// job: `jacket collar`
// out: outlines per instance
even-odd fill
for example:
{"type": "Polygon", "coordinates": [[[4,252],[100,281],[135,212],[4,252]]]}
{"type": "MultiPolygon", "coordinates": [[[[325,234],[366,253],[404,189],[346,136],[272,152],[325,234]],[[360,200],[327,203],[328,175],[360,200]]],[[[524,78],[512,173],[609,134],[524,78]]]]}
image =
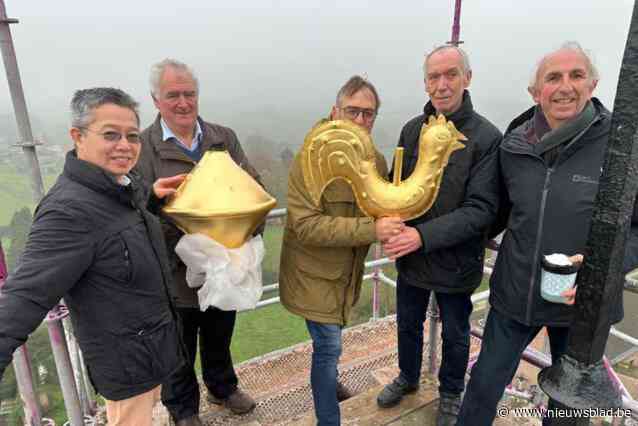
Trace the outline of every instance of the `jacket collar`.
{"type": "Polygon", "coordinates": [[[534,115],[532,127],[528,130],[528,140],[532,140],[536,141],[535,150],[539,155],[576,138],[581,134],[586,132],[596,118],[597,114],[592,102],[587,102],[586,106],[578,116],[561,126],[552,130],[549,126],[541,109],[538,106],[534,115]]]}
{"type": "MultiPolygon", "coordinates": [[[[462,102],[460,108],[456,111],[450,114],[446,115],[446,119],[452,121],[457,129],[463,126],[467,120],[471,118],[474,111],[472,102],[470,94],[468,90],[464,90],[462,102]]],[[[436,111],[431,101],[427,101],[429,102],[424,106],[424,113],[425,117],[424,120],[428,120],[430,115],[434,115],[436,118],[436,111]]]]}
{"type": "MultiPolygon", "coordinates": [[[[163,140],[163,130],[161,124],[161,116],[159,113],[154,122],[149,129],[150,133],[150,143],[161,159],[168,159],[179,160],[191,163],[193,162],[175,143],[163,140]]],[[[199,117],[197,119],[202,132],[201,141],[201,151],[205,152],[214,148],[219,148],[221,146],[226,146],[223,136],[199,117]]]]}
{"type": "Polygon", "coordinates": [[[136,181],[129,176],[131,180],[129,185],[124,186],[117,183],[114,176],[94,164],[87,162],[78,158],[75,150],[71,150],[66,155],[63,173],[64,176],[86,187],[115,199],[124,204],[130,204],[133,202],[134,194],[137,185],[136,181]]]}
{"type": "MultiPolygon", "coordinates": [[[[536,106],[533,106],[515,118],[510,124],[507,129],[501,146],[507,149],[511,149],[517,151],[534,152],[534,145],[528,142],[528,136],[533,130],[536,106]]],[[[597,138],[601,136],[601,133],[608,131],[607,127],[598,125],[601,121],[610,119],[611,114],[600,101],[599,99],[592,97],[591,102],[594,117],[583,139],[597,138]]]]}
{"type": "MultiPolygon", "coordinates": [[[[524,124],[530,121],[534,116],[537,107],[538,106],[534,105],[522,113],[518,116],[508,125],[505,135],[506,135],[519,127],[524,124]]],[[[591,101],[598,115],[609,115],[610,113],[598,98],[592,96],[591,101]]]]}

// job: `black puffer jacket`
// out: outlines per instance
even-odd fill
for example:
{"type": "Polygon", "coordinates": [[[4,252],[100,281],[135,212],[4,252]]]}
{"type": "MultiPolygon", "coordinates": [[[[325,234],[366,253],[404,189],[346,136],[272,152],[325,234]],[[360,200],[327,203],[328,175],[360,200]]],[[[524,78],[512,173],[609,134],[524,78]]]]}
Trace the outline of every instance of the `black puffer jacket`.
{"type": "MultiPolygon", "coordinates": [[[[537,147],[528,140],[534,121],[532,108],[516,119],[515,123],[523,123],[506,135],[501,146],[499,159],[504,191],[501,204],[506,212],[506,228],[491,281],[490,302],[494,309],[519,322],[528,325],[569,326],[574,307],[545,301],[540,294],[541,256],[556,253],[572,254],[584,253],[611,123],[611,115],[598,100],[592,99],[596,117],[586,130],[569,141],[550,168],[537,147]]],[[[610,313],[611,322],[618,322],[622,317],[622,298],[619,299],[610,313]]]]}
{"type": "MultiPolygon", "coordinates": [[[[415,227],[420,234],[423,242],[422,248],[397,260],[397,267],[401,282],[420,287],[447,293],[471,292],[481,284],[487,227],[493,222],[498,206],[497,149],[502,137],[500,131],[486,119],[474,111],[469,92],[465,91],[461,109],[446,117],[469,139],[463,142],[467,147],[453,153],[445,170],[437,199],[431,209],[422,216],[408,222],[407,225],[415,227]]],[[[403,128],[398,145],[405,148],[402,176],[406,178],[413,172],[418,156],[418,145],[421,127],[429,116],[437,114],[430,101],[425,107],[423,114],[409,121],[403,128]]]]}
{"type": "Polygon", "coordinates": [[[93,383],[98,392],[110,400],[119,400],[140,394],[158,385],[183,362],[183,354],[167,291],[170,274],[158,219],[146,211],[144,197],[135,181],[126,187],[119,185],[100,168],[77,158],[73,151],[67,155],[64,171],[57,182],[38,206],[25,250],[17,268],[8,278],[0,296],[0,376],[10,362],[14,351],[40,323],[49,310],[63,297],[70,311],[75,332],[93,383]]]}

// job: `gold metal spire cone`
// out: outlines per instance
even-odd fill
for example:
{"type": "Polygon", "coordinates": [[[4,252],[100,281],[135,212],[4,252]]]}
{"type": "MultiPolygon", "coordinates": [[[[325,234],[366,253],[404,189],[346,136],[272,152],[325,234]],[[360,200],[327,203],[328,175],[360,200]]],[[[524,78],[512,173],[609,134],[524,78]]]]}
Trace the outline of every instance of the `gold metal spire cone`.
{"type": "Polygon", "coordinates": [[[276,204],[276,200],[269,194],[246,172],[234,162],[227,151],[207,151],[178,189],[176,193],[162,209],[184,233],[201,233],[207,235],[228,248],[237,248],[246,242],[268,213],[276,204]]]}

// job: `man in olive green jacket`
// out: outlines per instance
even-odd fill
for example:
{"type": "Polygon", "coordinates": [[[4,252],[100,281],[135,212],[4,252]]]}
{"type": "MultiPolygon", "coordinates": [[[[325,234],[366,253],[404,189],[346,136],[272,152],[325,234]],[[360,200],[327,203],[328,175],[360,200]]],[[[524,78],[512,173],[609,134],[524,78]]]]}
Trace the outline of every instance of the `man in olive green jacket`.
{"type": "MultiPolygon", "coordinates": [[[[384,241],[402,230],[403,225],[399,218],[382,218],[377,220],[366,217],[357,206],[354,195],[349,185],[342,180],[335,181],[327,187],[323,194],[320,208],[314,205],[304,183],[299,153],[291,165],[288,187],[288,213],[281,254],[279,285],[281,302],[290,311],[305,318],[313,343],[311,381],[316,417],[320,426],[341,424],[337,395],[337,365],[341,350],[341,329],[346,324],[351,309],[359,297],[366,254],[370,245],[376,241],[384,241]]],[[[330,119],[348,119],[371,132],[380,103],[376,90],[372,84],[359,76],[353,76],[339,91],[336,102],[331,111],[330,119]]],[[[387,176],[387,166],[382,155],[376,152],[377,170],[381,176],[387,176]]]]}

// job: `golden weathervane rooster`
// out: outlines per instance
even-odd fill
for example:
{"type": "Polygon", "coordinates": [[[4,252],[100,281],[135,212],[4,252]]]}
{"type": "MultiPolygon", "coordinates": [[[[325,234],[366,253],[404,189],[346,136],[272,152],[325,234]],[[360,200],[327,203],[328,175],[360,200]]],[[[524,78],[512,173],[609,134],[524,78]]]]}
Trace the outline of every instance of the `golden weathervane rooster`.
{"type": "Polygon", "coordinates": [[[406,180],[401,180],[403,148],[396,148],[394,170],[394,182],[389,182],[377,172],[375,162],[375,153],[372,141],[366,130],[351,122],[342,120],[330,121],[323,121],[314,126],[306,136],[302,152],[302,170],[306,186],[315,205],[319,206],[322,193],[331,182],[337,179],[342,179],[348,182],[352,188],[359,206],[366,215],[371,217],[398,216],[405,220],[419,217],[430,209],[438,194],[444,170],[452,153],[466,147],[458,141],[468,139],[459,132],[451,121],[447,121],[443,115],[435,119],[432,115],[422,127],[420,134],[417,163],[413,172],[406,180]]]}

